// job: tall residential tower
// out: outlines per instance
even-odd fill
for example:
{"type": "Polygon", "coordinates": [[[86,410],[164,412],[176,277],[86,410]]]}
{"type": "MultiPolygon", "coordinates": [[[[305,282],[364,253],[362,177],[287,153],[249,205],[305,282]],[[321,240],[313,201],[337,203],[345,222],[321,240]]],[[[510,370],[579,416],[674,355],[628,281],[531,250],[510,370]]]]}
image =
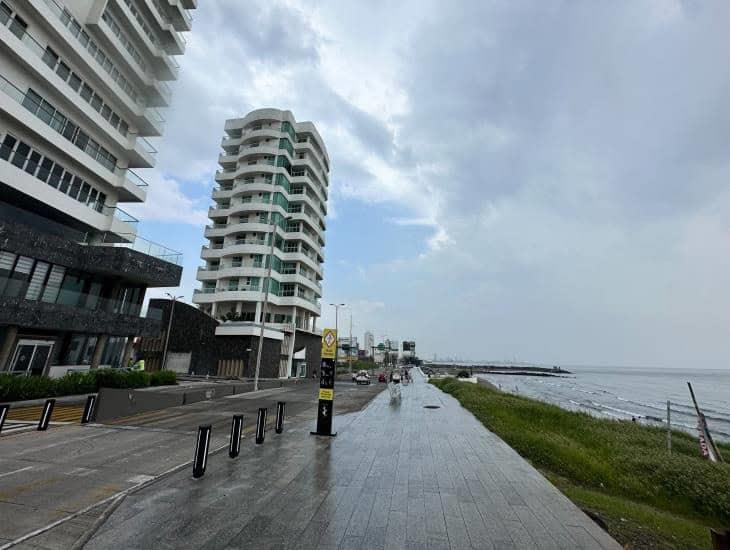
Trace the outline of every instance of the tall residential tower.
{"type": "Polygon", "coordinates": [[[0,369],[19,374],[63,374],[69,367],[86,368],[121,365],[130,354],[133,336],[156,334],[160,321],[139,316],[147,287],[178,286],[180,278],[179,253],[137,237],[136,219],[124,211],[123,204],[145,202],[148,185],[134,170],[154,166],[156,150],[143,136],[162,136],[164,119],[159,109],[170,105],[171,91],[168,82],[177,79],[179,67],[174,58],[185,51],[183,32],[191,29],[190,9],[195,8],[198,0],[0,0],[0,369]]]}
{"type": "Polygon", "coordinates": [[[320,314],[320,305],[324,238],[329,179],[329,160],[325,146],[312,122],[297,122],[291,112],[274,109],[259,109],[243,117],[226,121],[219,163],[223,168],[216,173],[217,186],[211,195],[216,204],[208,212],[212,222],[204,231],[210,242],[202,251],[203,266],[197,272],[203,288],[195,292],[193,300],[204,311],[223,322],[216,331],[218,336],[241,336],[241,345],[252,351],[240,374],[251,374],[267,288],[265,363],[267,374],[273,376],[298,376],[295,359],[308,335],[316,335],[316,321],[320,314]]]}

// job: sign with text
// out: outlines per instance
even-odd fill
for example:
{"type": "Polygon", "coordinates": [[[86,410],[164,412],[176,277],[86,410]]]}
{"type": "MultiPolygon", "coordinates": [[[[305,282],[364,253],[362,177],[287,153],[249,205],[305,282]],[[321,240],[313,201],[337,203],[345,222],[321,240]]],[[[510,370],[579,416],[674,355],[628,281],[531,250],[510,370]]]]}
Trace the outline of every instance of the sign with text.
{"type": "Polygon", "coordinates": [[[320,373],[320,383],[318,397],[318,406],[316,431],[310,433],[315,435],[332,436],[337,435],[332,430],[335,371],[335,366],[337,346],[337,332],[333,329],[323,329],[320,373]]]}
{"type": "Polygon", "coordinates": [[[337,350],[337,335],[336,330],[332,329],[324,329],[322,339],[322,350],[321,355],[322,359],[335,359],[337,350]]]}

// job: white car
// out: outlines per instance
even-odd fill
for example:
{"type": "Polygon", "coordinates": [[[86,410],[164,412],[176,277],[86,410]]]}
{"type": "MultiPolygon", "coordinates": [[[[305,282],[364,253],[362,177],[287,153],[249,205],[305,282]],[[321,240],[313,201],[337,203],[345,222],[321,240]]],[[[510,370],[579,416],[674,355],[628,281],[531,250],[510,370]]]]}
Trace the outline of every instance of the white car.
{"type": "Polygon", "coordinates": [[[369,374],[365,371],[359,371],[355,377],[355,383],[359,385],[360,384],[365,384],[369,385],[370,383],[370,378],[369,374]]]}

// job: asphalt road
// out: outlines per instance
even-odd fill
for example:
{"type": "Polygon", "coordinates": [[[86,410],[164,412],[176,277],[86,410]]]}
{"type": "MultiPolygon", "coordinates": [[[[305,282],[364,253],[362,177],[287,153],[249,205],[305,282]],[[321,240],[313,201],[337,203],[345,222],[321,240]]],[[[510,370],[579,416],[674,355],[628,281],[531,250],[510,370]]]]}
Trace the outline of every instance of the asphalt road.
{"type": "MultiPolygon", "coordinates": [[[[52,425],[47,432],[27,432],[0,436],[0,529],[0,548],[70,548],[103,518],[104,511],[127,493],[162,482],[168,475],[190,468],[198,425],[212,424],[211,452],[227,447],[232,414],[244,414],[244,433],[251,433],[258,407],[269,407],[267,441],[278,437],[273,430],[276,401],[286,401],[287,424],[309,423],[315,427],[317,384],[313,383],[236,395],[213,401],[206,401],[144,414],[104,424],[76,425],[52,425]]],[[[383,385],[357,386],[348,382],[337,382],[334,412],[339,415],[361,409],[382,389],[383,385]]],[[[247,443],[254,444],[249,436],[242,446],[242,454],[247,443]]]]}

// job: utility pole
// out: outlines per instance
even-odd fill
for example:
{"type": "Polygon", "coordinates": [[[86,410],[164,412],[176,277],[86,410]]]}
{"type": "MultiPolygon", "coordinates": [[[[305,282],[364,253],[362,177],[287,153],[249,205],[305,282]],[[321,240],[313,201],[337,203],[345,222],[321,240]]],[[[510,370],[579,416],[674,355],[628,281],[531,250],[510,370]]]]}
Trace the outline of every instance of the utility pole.
{"type": "Polygon", "coordinates": [[[335,366],[337,363],[337,357],[338,353],[337,352],[339,348],[339,343],[338,320],[338,312],[340,307],[344,307],[347,305],[343,303],[334,304],[336,303],[331,303],[328,305],[334,306],[336,314],[335,333],[337,336],[337,341],[335,357],[335,366]]]}
{"type": "MultiPolygon", "coordinates": [[[[254,379],[254,391],[258,391],[258,385],[263,344],[266,315],[268,303],[269,294],[274,253],[274,249],[276,236],[276,216],[272,209],[270,209],[271,233],[271,245],[268,259],[267,276],[265,280],[265,285],[264,300],[262,305],[260,333],[258,345],[254,379]]],[[[274,193],[272,193],[270,202],[273,206],[274,193]]],[[[285,216],[283,219],[286,220],[285,216]]]]}
{"type": "Polygon", "coordinates": [[[348,359],[349,369],[349,373],[352,374],[352,309],[350,312],[350,323],[349,342],[348,359]]]}
{"type": "Polygon", "coordinates": [[[162,362],[160,369],[162,371],[165,367],[170,335],[173,320],[174,310],[175,304],[178,299],[182,299],[184,296],[174,296],[169,293],[165,294],[170,297],[171,301],[171,307],[169,319],[164,348],[162,362]]]}

